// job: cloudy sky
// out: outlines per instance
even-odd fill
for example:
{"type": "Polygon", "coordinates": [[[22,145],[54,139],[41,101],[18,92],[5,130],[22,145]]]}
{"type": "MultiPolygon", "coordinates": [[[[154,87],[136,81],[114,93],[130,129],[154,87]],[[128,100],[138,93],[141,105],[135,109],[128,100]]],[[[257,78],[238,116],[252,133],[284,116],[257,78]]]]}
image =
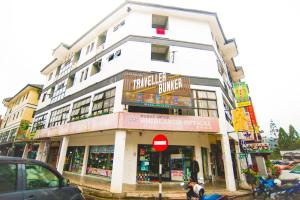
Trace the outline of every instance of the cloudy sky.
{"type": "MultiPolygon", "coordinates": [[[[148,0],[151,2],[217,12],[227,38],[235,38],[238,46],[239,56],[235,58],[236,64],[243,67],[246,75],[245,81],[249,84],[250,90],[258,121],[264,131],[268,132],[270,119],[274,120],[277,125],[286,128],[292,123],[300,133],[300,83],[299,79],[300,67],[298,59],[300,54],[300,28],[299,24],[300,14],[300,3],[295,0],[253,0],[249,1],[229,0],[148,0]]],[[[89,29],[125,0],[87,0],[83,1],[69,0],[25,0],[0,1],[0,99],[14,95],[28,83],[44,83],[44,78],[39,71],[52,60],[52,50],[61,42],[71,44],[89,29]]],[[[0,114],[4,115],[6,110],[1,104],[0,114]]]]}

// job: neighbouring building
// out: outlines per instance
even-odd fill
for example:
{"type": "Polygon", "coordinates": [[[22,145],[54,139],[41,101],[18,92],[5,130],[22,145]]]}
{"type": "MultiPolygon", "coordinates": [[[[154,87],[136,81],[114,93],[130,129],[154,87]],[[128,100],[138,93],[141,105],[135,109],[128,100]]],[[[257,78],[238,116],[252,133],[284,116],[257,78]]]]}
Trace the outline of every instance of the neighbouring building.
{"type": "Polygon", "coordinates": [[[2,122],[3,118],[2,120],[2,115],[0,115],[0,128],[1,126],[2,122]]]}
{"type": "Polygon", "coordinates": [[[158,154],[151,147],[153,137],[158,134],[166,134],[170,146],[163,153],[163,173],[162,177],[164,181],[185,181],[190,175],[192,157],[195,156],[200,166],[199,176],[206,181],[210,179],[225,179],[227,190],[236,191],[236,179],[240,179],[239,147],[237,134],[229,133],[232,129],[232,118],[230,110],[235,109],[235,100],[232,90],[232,82],[239,82],[244,76],[243,69],[235,65],[234,58],[238,53],[235,40],[226,38],[216,13],[147,3],[127,1],[102,20],[72,44],[68,45],[61,43],[53,52],[53,61],[43,68],[41,72],[47,78],[41,95],[32,128],[36,134],[35,139],[40,141],[37,158],[54,166],[61,172],[70,172],[83,176],[96,176],[111,182],[111,192],[118,193],[123,192],[123,184],[131,185],[158,180],[158,154]]]}
{"type": "MultiPolygon", "coordinates": [[[[36,108],[38,103],[39,96],[42,90],[43,86],[35,84],[28,84],[12,97],[3,99],[3,103],[7,110],[5,115],[4,115],[0,130],[0,150],[2,155],[7,155],[19,157],[22,157],[26,143],[30,141],[32,138],[30,135],[30,126],[32,125],[32,121],[34,117],[36,108]]],[[[29,153],[29,157],[35,158],[35,155],[39,144],[31,145],[31,150],[29,153]]]]}

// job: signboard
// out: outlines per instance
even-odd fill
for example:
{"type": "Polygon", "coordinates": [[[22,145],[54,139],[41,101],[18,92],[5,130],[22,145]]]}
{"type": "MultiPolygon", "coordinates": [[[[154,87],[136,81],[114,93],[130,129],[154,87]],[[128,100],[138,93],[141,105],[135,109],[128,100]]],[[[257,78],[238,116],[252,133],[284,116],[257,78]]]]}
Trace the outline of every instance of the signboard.
{"type": "Polygon", "coordinates": [[[272,153],[272,150],[270,148],[268,143],[250,143],[246,144],[248,152],[251,153],[272,153]]]}
{"type": "Polygon", "coordinates": [[[256,126],[257,124],[256,118],[253,106],[252,105],[248,105],[250,106],[247,106],[247,110],[249,114],[251,122],[253,126],[256,126]]]}
{"type": "Polygon", "coordinates": [[[191,93],[190,86],[190,82],[189,78],[178,75],[174,75],[163,73],[150,73],[132,72],[128,72],[124,74],[123,94],[122,101],[123,104],[141,106],[173,108],[186,108],[192,106],[191,93]]]}
{"type": "Polygon", "coordinates": [[[233,83],[233,92],[234,92],[238,107],[243,107],[251,105],[251,103],[249,97],[247,84],[244,82],[239,82],[237,83],[233,83]]]}
{"type": "Polygon", "coordinates": [[[153,138],[152,145],[154,149],[158,152],[161,152],[166,150],[168,146],[168,141],[165,135],[160,134],[158,135],[157,135],[153,138]]]}
{"type": "Polygon", "coordinates": [[[26,120],[21,120],[21,122],[16,135],[15,139],[16,141],[20,141],[28,139],[31,139],[29,138],[30,134],[29,130],[30,124],[30,122],[26,120]]]}
{"type": "Polygon", "coordinates": [[[237,108],[234,110],[232,110],[233,121],[234,131],[237,132],[244,132],[249,130],[248,121],[249,121],[246,116],[243,108],[237,108]]]}

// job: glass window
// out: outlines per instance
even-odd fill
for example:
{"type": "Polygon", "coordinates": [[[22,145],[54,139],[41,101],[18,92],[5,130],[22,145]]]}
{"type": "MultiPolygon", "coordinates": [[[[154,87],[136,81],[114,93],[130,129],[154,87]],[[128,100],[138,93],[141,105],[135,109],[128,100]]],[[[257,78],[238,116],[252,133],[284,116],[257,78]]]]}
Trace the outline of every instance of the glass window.
{"type": "Polygon", "coordinates": [[[218,117],[218,111],[216,93],[213,91],[198,90],[194,90],[193,93],[194,102],[194,106],[198,109],[195,110],[198,111],[198,115],[204,117],[218,117]]]}
{"type": "Polygon", "coordinates": [[[74,102],[73,108],[71,114],[71,121],[78,120],[84,118],[86,118],[88,115],[89,109],[91,98],[92,97],[87,97],[89,98],[86,98],[75,103],[74,102]]]}
{"type": "Polygon", "coordinates": [[[56,90],[54,91],[51,99],[51,103],[61,100],[64,97],[66,89],[66,84],[64,83],[60,83],[62,84],[58,84],[56,87],[56,90]]]}
{"type": "Polygon", "coordinates": [[[25,168],[26,174],[26,190],[40,189],[47,188],[59,187],[59,179],[54,173],[47,169],[39,165],[33,164],[26,164],[25,168]]]}
{"type": "Polygon", "coordinates": [[[161,61],[168,62],[169,62],[169,46],[158,45],[152,44],[151,47],[151,60],[161,61]]]}
{"type": "Polygon", "coordinates": [[[168,29],[168,17],[166,16],[156,15],[152,15],[152,28],[157,28],[168,29]]]}
{"type": "Polygon", "coordinates": [[[89,155],[87,169],[86,173],[88,174],[104,176],[110,177],[112,172],[112,170],[114,147],[113,145],[106,145],[104,146],[91,146],[89,151],[89,155]]]}
{"type": "Polygon", "coordinates": [[[12,192],[16,190],[17,182],[17,165],[15,164],[6,164],[2,163],[4,164],[0,164],[0,194],[3,193],[12,192]]]}
{"type": "Polygon", "coordinates": [[[47,116],[47,114],[43,114],[45,115],[41,115],[37,117],[35,117],[33,125],[32,132],[36,131],[37,130],[45,128],[47,116]]]}
{"type": "Polygon", "coordinates": [[[92,115],[94,116],[99,115],[112,113],[113,112],[114,102],[115,92],[115,88],[112,89],[95,95],[93,101],[92,115]]]}
{"type": "Polygon", "coordinates": [[[68,171],[76,173],[81,173],[85,148],[85,147],[76,146],[74,147],[68,147],[65,161],[64,166],[64,171],[68,171]]]}
{"type": "Polygon", "coordinates": [[[50,119],[49,124],[48,126],[50,127],[59,125],[64,124],[66,123],[68,115],[70,109],[70,105],[66,106],[62,108],[58,109],[54,111],[52,111],[50,119]]]}

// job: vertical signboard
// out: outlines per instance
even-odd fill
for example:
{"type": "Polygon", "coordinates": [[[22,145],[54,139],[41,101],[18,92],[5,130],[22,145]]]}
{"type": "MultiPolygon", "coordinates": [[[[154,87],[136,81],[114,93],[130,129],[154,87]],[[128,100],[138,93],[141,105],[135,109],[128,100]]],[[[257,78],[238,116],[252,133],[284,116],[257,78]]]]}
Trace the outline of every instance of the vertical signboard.
{"type": "Polygon", "coordinates": [[[233,83],[233,89],[237,103],[238,108],[239,107],[242,107],[251,105],[251,103],[249,97],[247,84],[244,82],[233,83]]]}

